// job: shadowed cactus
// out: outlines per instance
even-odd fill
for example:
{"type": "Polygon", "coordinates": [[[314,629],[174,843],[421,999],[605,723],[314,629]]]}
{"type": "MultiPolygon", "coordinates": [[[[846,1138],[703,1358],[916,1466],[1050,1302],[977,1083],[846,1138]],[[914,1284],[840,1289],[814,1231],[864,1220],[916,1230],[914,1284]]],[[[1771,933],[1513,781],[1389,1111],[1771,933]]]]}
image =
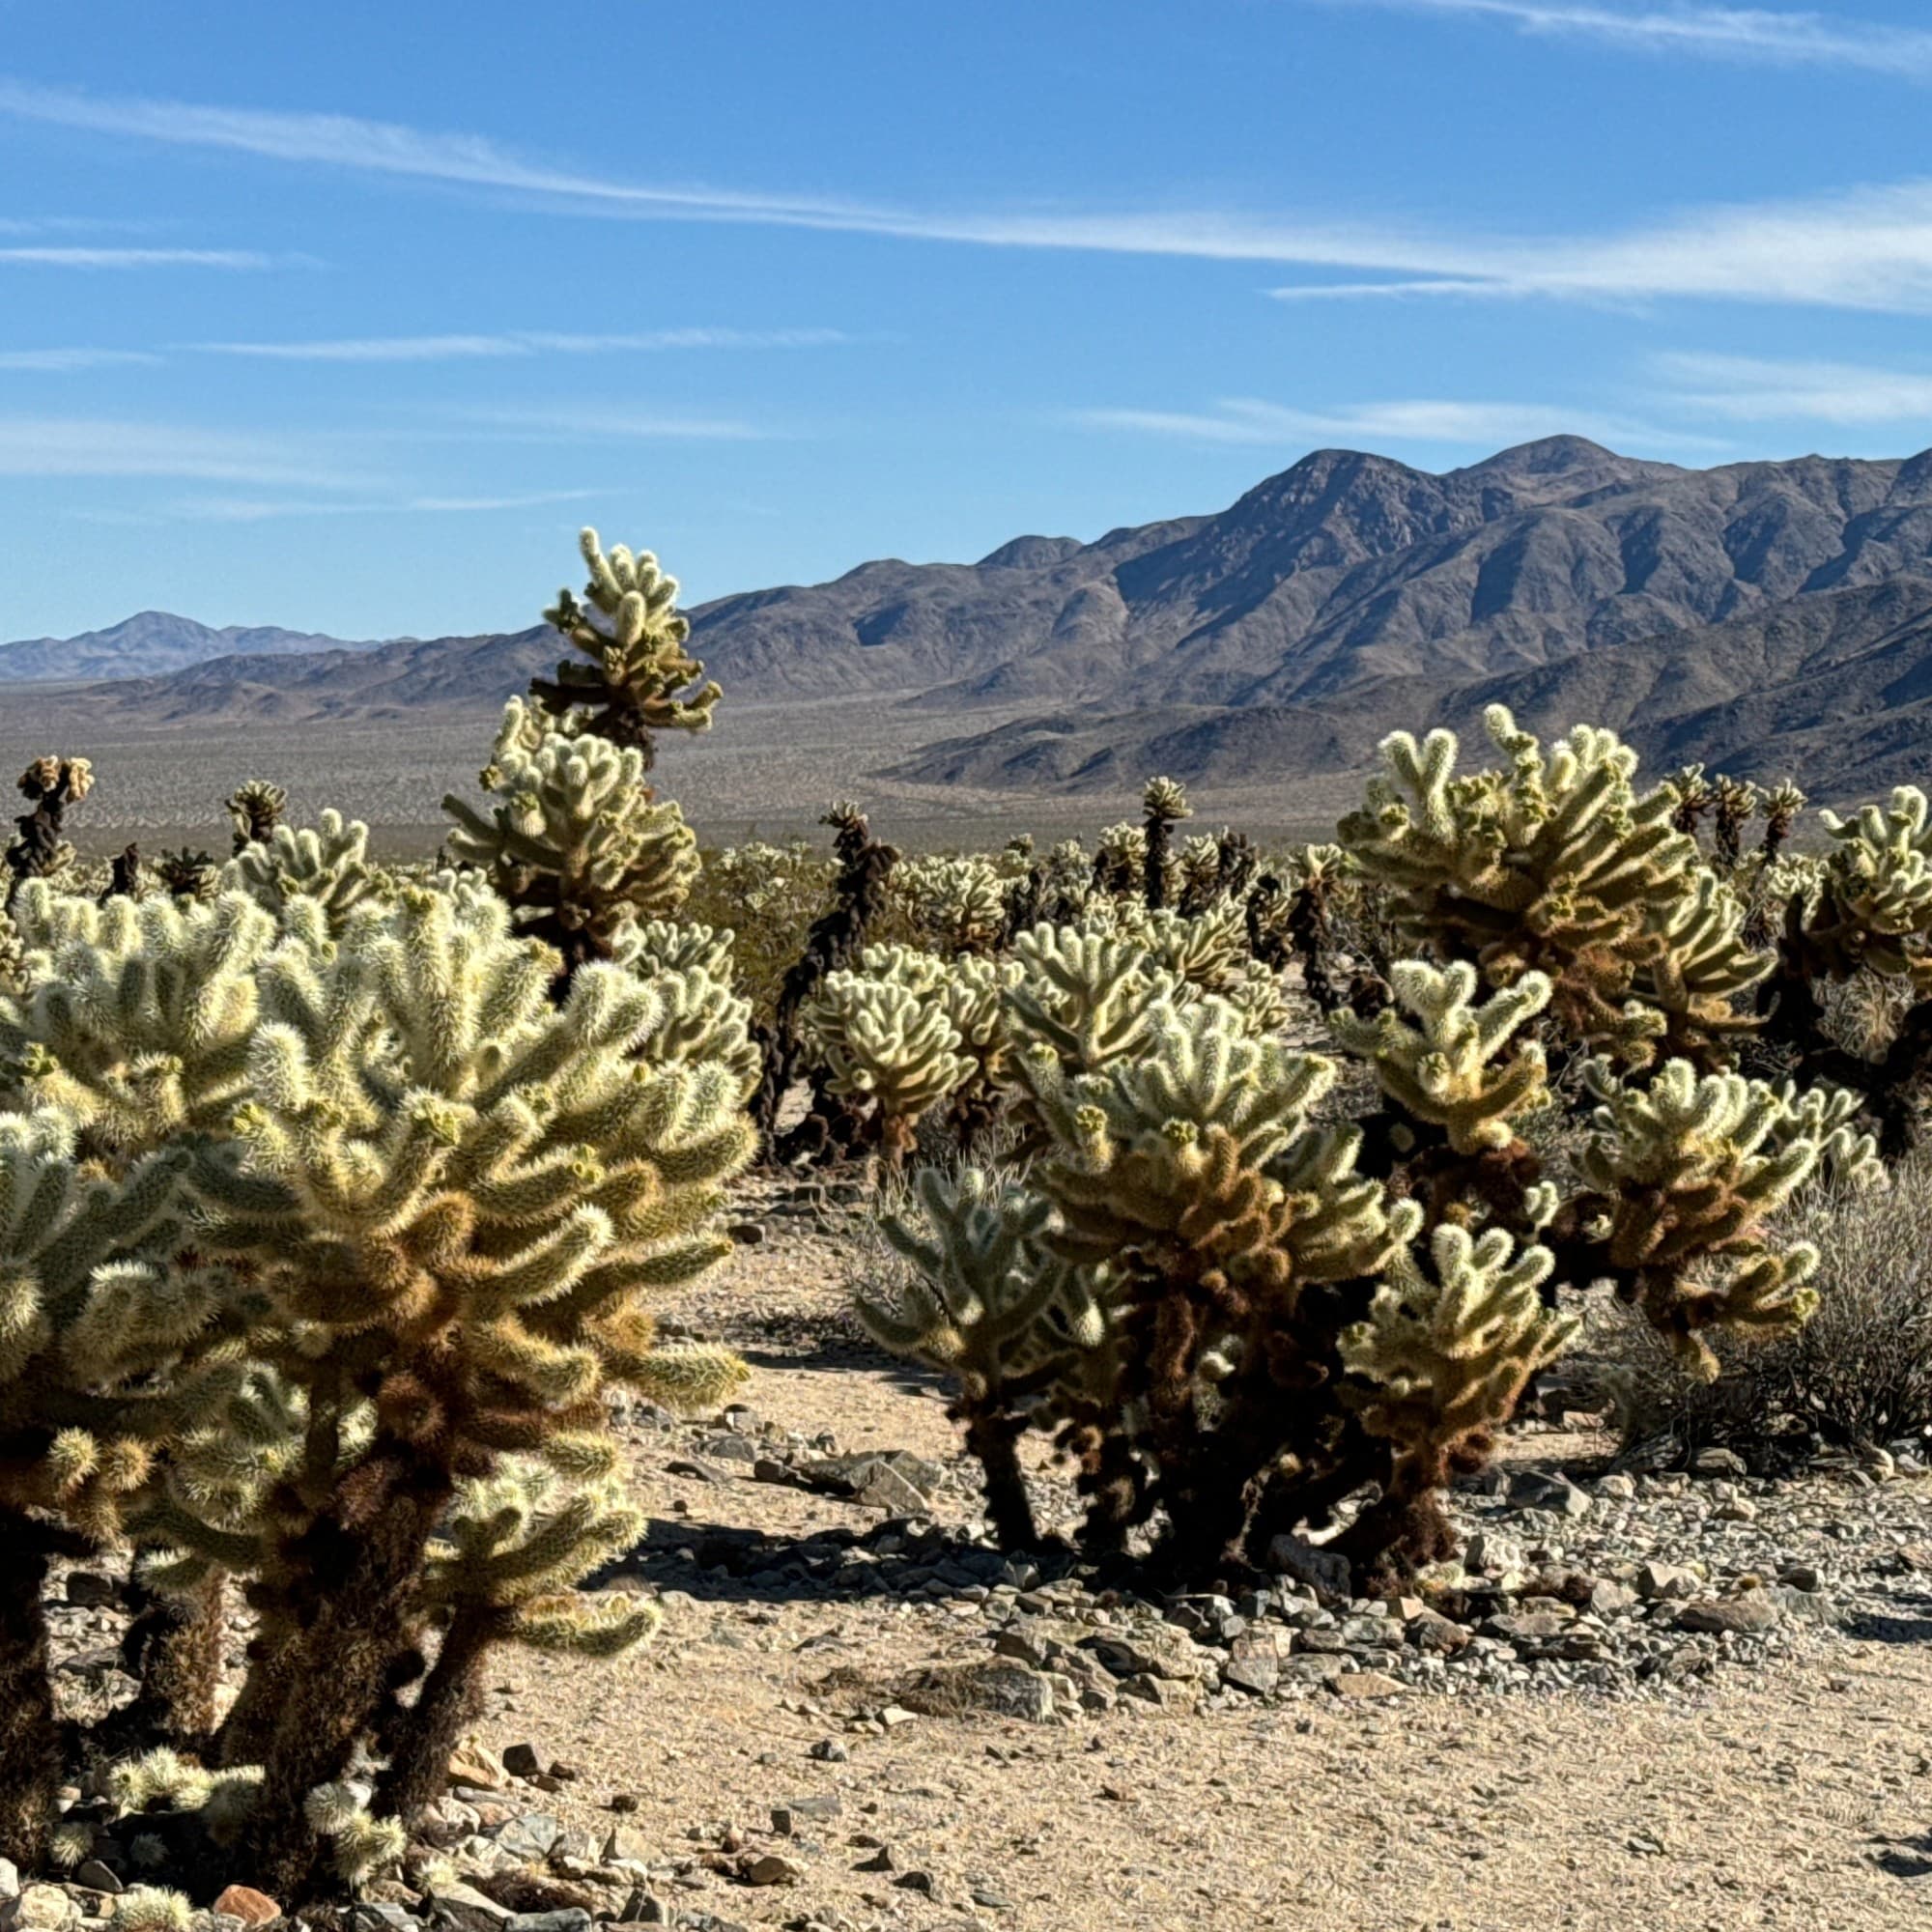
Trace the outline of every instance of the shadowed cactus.
{"type": "Polygon", "coordinates": [[[69,807],[85,800],[94,785],[91,762],[84,758],[67,759],[50,755],[33,761],[18,780],[17,788],[27,800],[29,810],[15,820],[15,836],[3,854],[9,874],[7,899],[10,904],[27,879],[55,877],[73,864],[74,849],[65,837],[65,815],[69,807]]]}
{"type": "Polygon", "coordinates": [[[286,789],[268,781],[250,780],[242,783],[224,803],[233,826],[233,853],[238,856],[249,845],[270,842],[280,825],[288,801],[286,789]]]}

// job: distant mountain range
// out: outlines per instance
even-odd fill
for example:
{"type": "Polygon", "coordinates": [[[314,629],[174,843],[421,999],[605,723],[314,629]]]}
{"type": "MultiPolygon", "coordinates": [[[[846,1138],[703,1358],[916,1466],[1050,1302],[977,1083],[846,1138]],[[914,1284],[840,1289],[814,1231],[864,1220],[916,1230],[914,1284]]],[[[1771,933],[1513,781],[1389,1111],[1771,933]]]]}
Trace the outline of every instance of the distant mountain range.
{"type": "MultiPolygon", "coordinates": [[[[1027,790],[1119,791],[1158,770],[1210,787],[1360,766],[1388,728],[1443,723],[1474,730],[1485,703],[1503,701],[1537,729],[1561,730],[1580,718],[1619,725],[1652,759],[1704,761],[1748,776],[1794,771],[1820,797],[1932,775],[1932,451],[1904,461],[1797,459],[1697,470],[1626,458],[1578,438],[1553,437],[1438,476],[1355,451],[1320,451],[1262,483],[1222,513],[1118,529],[1097,540],[1022,536],[973,565],[870,562],[831,582],[731,596],[694,611],[695,647],[732,700],[853,698],[913,705],[930,718],[932,744],[892,770],[899,780],[1027,790]],[[995,706],[1021,719],[976,730],[974,714],[995,706]]],[[[490,710],[557,654],[557,639],[540,626],[509,636],[303,650],[278,641],[99,689],[89,702],[155,722],[403,718],[428,710],[490,710]]]]}
{"type": "Polygon", "coordinates": [[[230,627],[215,629],[171,613],[148,611],[104,629],[63,639],[47,638],[0,644],[0,682],[117,680],[178,669],[231,655],[280,656],[326,651],[365,651],[377,646],[270,627],[230,627]]]}

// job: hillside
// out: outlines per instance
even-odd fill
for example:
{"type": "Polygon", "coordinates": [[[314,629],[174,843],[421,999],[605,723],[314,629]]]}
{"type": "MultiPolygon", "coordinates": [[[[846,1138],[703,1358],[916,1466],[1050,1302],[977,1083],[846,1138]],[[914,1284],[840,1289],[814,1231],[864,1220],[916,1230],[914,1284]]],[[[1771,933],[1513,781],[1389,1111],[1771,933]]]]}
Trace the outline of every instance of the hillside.
{"type": "Polygon", "coordinates": [[[1651,762],[1670,766],[1695,761],[1759,780],[1799,774],[1820,797],[1864,793],[1925,778],[1932,747],[1932,568],[1875,585],[1803,595],[1753,614],[1577,654],[1548,665],[1473,680],[1385,678],[1316,703],[1065,714],[1009,722],[992,730],[944,740],[891,767],[893,777],[911,782],[1077,793],[1119,789],[1156,770],[1204,787],[1248,787],[1277,775],[1361,769],[1388,729],[1446,725],[1480,744],[1484,709],[1505,703],[1522,724],[1548,737],[1583,720],[1618,728],[1651,762]]]}
{"type": "MultiPolygon", "coordinates": [[[[793,705],[864,696],[900,706],[905,724],[879,737],[878,766],[913,785],[1096,793],[1128,788],[1150,770],[1227,787],[1357,767],[1395,724],[1472,725],[1494,700],[1545,730],[1589,717],[1626,728],[1650,756],[1761,773],[1802,768],[1815,790],[1843,792],[1918,773],[1931,725],[1932,453],[1890,462],[1809,458],[1696,470],[1623,457],[1577,438],[1550,438],[1437,476],[1356,451],[1317,451],[1221,512],[1118,529],[1096,540],[1021,536],[974,564],[867,563],[832,582],[731,596],[694,610],[695,647],[736,703],[793,705]]],[[[359,724],[489,713],[558,653],[543,625],[513,634],[301,650],[295,633],[196,633],[266,645],[128,676],[146,618],[105,633],[116,680],[65,696],[104,727],[188,729],[246,724],[359,724]]],[[[68,652],[66,676],[94,645],[78,639],[11,649],[68,652]]],[[[156,632],[161,654],[203,644],[156,632]]]]}
{"type": "Polygon", "coordinates": [[[334,651],[362,652],[377,647],[371,642],[350,642],[319,634],[296,632],[273,627],[230,627],[215,629],[172,613],[148,610],[107,628],[66,639],[43,638],[0,644],[0,683],[124,679],[166,672],[239,654],[264,658],[334,651]]]}

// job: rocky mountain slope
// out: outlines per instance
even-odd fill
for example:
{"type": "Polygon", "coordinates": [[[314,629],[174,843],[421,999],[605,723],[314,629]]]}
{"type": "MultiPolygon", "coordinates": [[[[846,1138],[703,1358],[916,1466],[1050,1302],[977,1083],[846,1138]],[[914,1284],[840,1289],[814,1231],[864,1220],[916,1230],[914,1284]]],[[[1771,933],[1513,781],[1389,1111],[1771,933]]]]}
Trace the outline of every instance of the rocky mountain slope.
{"type": "Polygon", "coordinates": [[[66,639],[45,638],[0,644],[0,683],[121,679],[153,675],[240,654],[277,657],[329,651],[366,651],[376,647],[372,642],[350,642],[319,634],[295,632],[274,627],[212,627],[170,613],[149,610],[107,628],[66,639]]]}
{"type": "MultiPolygon", "coordinates": [[[[860,696],[914,708],[936,741],[893,771],[906,781],[1079,792],[1120,789],[1159,769],[1205,785],[1264,785],[1273,775],[1356,767],[1394,724],[1472,724],[1495,700],[1546,730],[1586,718],[1623,725],[1651,755],[1760,773],[1799,769],[1821,794],[1920,773],[1932,712],[1932,451],[1905,460],[1794,459],[1696,470],[1623,457],[1580,439],[1559,436],[1437,476],[1357,451],[1317,451],[1218,513],[1118,529],[1096,540],[1022,536],[972,565],[873,561],[831,582],[725,597],[693,611],[696,650],[734,699],[781,703],[860,696]],[[990,706],[1021,721],[972,730],[990,706]]],[[[540,625],[512,635],[297,650],[275,632],[268,644],[90,691],[90,714],[130,724],[355,722],[488,711],[555,658],[557,641],[540,625]]]]}

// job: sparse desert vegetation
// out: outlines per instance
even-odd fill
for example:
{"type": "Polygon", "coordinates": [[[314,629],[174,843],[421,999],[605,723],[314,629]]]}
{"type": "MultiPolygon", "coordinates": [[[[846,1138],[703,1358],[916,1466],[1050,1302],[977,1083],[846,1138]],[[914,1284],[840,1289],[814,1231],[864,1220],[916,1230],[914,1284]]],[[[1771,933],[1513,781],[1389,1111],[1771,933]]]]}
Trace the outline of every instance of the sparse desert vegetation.
{"type": "Polygon", "coordinates": [[[1623,1924],[1907,1925],[1924,1912],[1932,1585],[1932,1327],[1919,1255],[1932,1090],[1932,813],[1921,791],[1818,814],[1799,788],[1687,767],[1653,776],[1607,727],[1539,737],[1492,705],[1482,743],[1397,730],[1314,841],[1268,823],[1207,826],[1176,780],[1150,777],[1133,814],[1079,839],[1054,824],[912,846],[793,730],[821,822],[703,850],[681,797],[688,740],[736,729],[658,560],[583,536],[586,586],[546,613],[569,652],[518,693],[447,797],[437,855],[384,853],[367,821],[415,825],[442,750],[358,794],[353,737],[315,746],[315,779],[178,769],[156,826],[222,823],[226,849],[76,849],[138,740],[39,742],[24,772],[0,936],[0,1917],[10,1932],[296,1919],[320,1929],[583,1932],[594,1922],[722,1927],[1623,1924]]]}

